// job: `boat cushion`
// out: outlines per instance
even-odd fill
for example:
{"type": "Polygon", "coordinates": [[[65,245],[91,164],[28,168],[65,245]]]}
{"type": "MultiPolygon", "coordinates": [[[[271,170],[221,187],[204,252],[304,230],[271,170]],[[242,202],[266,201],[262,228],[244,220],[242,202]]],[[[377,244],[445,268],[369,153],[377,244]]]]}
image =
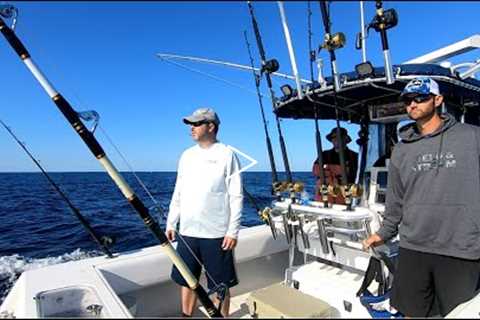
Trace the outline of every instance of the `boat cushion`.
{"type": "Polygon", "coordinates": [[[335,309],[327,303],[319,299],[293,288],[286,286],[282,283],[278,283],[255,291],[250,294],[247,299],[248,308],[251,316],[255,318],[317,318],[332,317],[336,314],[335,309]]]}

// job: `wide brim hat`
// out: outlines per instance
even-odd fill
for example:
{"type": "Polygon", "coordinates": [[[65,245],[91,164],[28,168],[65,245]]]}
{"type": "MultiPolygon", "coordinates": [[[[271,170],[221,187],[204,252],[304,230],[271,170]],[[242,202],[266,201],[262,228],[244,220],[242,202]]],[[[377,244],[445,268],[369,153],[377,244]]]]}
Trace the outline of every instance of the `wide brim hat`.
{"type": "MultiPolygon", "coordinates": [[[[347,130],[344,128],[340,128],[340,131],[345,140],[344,141],[345,144],[347,144],[352,141],[350,136],[348,134],[347,130]]],[[[337,128],[333,128],[329,134],[326,137],[327,140],[332,141],[333,137],[336,137],[337,135],[337,128]]]]}

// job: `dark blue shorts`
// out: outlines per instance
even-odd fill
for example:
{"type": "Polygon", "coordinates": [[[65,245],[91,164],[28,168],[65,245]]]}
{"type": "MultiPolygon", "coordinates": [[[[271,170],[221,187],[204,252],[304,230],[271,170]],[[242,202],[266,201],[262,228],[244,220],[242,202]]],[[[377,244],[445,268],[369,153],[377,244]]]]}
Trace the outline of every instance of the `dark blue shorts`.
{"type": "MultiPolygon", "coordinates": [[[[196,256],[204,266],[206,270],[215,282],[207,275],[208,285],[208,289],[211,290],[215,288],[215,284],[223,283],[230,288],[238,284],[238,281],[234,263],[233,250],[224,251],[221,247],[224,237],[211,239],[182,236],[182,239],[177,234],[177,251],[194,276],[199,279],[201,273],[202,267],[197,261],[190,251],[186,246],[184,240],[196,256]]],[[[188,285],[179,272],[177,268],[173,266],[171,274],[171,278],[178,284],[182,286],[188,287],[188,285]]]]}

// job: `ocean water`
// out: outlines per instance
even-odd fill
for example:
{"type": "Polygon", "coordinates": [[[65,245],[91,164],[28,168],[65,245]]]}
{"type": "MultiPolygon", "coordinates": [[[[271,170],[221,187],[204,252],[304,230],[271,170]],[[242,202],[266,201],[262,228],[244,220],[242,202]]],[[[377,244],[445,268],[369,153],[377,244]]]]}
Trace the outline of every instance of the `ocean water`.
{"type": "MultiPolygon", "coordinates": [[[[78,221],[66,203],[54,189],[42,173],[0,173],[0,304],[22,271],[53,264],[82,259],[103,254],[78,221]]],[[[120,192],[108,175],[102,172],[80,173],[48,173],[54,181],[89,222],[98,234],[110,236],[116,240],[111,248],[111,252],[121,252],[158,244],[158,241],[144,225],[141,219],[120,192]]],[[[171,196],[173,192],[176,176],[175,172],[142,172],[137,174],[162,209],[152,210],[152,214],[163,227],[171,196]]],[[[244,186],[261,208],[270,204],[272,199],[270,193],[271,176],[269,172],[245,172],[243,176],[244,186]]],[[[254,207],[245,195],[241,223],[244,227],[254,226],[262,223],[254,207]]],[[[155,204],[141,186],[132,173],[122,173],[125,179],[148,208],[155,204]]],[[[314,177],[308,172],[297,172],[293,174],[294,180],[303,181],[306,185],[307,196],[313,194],[314,177]]]]}

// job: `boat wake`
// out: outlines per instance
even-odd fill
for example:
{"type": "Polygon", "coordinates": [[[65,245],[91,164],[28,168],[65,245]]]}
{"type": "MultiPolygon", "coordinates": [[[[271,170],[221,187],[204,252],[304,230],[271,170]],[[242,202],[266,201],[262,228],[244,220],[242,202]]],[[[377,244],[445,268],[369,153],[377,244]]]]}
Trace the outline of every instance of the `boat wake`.
{"type": "Polygon", "coordinates": [[[78,248],[73,251],[56,257],[34,258],[25,257],[17,254],[6,256],[0,256],[0,304],[1,304],[18,278],[24,271],[36,269],[51,265],[73,261],[75,261],[102,255],[103,253],[97,250],[87,251],[78,248]]]}

